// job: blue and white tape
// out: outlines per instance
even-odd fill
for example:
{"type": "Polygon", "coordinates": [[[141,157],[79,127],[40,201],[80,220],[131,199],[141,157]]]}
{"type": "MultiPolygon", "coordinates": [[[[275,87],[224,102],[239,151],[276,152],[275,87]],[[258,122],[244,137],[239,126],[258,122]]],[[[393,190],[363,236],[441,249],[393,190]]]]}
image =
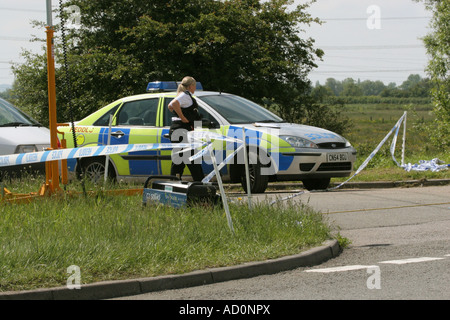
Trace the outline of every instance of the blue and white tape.
{"type": "MultiPolygon", "coordinates": [[[[138,151],[169,149],[179,148],[184,149],[183,152],[190,148],[194,149],[204,147],[207,143],[203,141],[208,138],[208,141],[215,140],[221,140],[235,142],[241,142],[240,140],[227,137],[220,134],[206,131],[192,131],[188,133],[188,139],[191,143],[161,143],[139,144],[108,145],[89,147],[82,147],[66,149],[61,149],[45,151],[6,155],[0,156],[0,167],[19,165],[24,165],[42,162],[73,159],[87,157],[104,156],[116,154],[137,152],[138,151]]],[[[204,154],[206,150],[202,150],[194,156],[196,158],[204,154]]]]}
{"type": "MultiPolygon", "coordinates": [[[[234,158],[234,157],[244,146],[244,144],[241,144],[236,150],[224,159],[218,166],[218,171],[219,171],[234,158]]],[[[215,171],[214,170],[206,176],[202,181],[204,183],[208,183],[215,175],[215,171]]],[[[206,149],[209,150],[208,146],[206,149]]]]}
{"type": "Polygon", "coordinates": [[[189,161],[193,162],[197,159],[203,156],[208,152],[210,148],[213,148],[213,144],[211,143],[209,143],[206,147],[201,150],[194,155],[190,157],[189,156],[189,161]]]}
{"type": "Polygon", "coordinates": [[[38,152],[15,154],[0,156],[0,167],[19,165],[24,165],[42,162],[64,160],[88,157],[102,156],[125,153],[149,150],[172,149],[177,147],[182,148],[196,148],[201,147],[205,144],[199,143],[155,143],[151,144],[135,144],[111,145],[91,147],[82,147],[66,149],[61,149],[38,152]]]}
{"type": "MultiPolygon", "coordinates": [[[[403,168],[406,172],[415,171],[428,171],[437,172],[443,170],[447,170],[450,166],[450,164],[445,164],[445,162],[437,158],[430,160],[419,160],[419,164],[410,164],[412,163],[404,164],[399,164],[395,156],[395,151],[398,134],[401,123],[396,127],[396,133],[393,138],[390,149],[390,152],[393,160],[399,167],[403,168]]],[[[403,117],[406,117],[406,113],[405,113],[403,117]]],[[[406,121],[406,118],[403,120],[406,121]]]]}
{"type": "MultiPolygon", "coordinates": [[[[429,161],[421,160],[420,159],[419,164],[410,164],[400,165],[396,159],[394,154],[395,150],[398,133],[400,128],[402,124],[406,119],[406,111],[400,118],[395,125],[372,152],[358,168],[354,174],[348,179],[335,187],[329,188],[325,191],[338,189],[352,179],[362,171],[373,158],[380,149],[395,130],[395,134],[392,141],[390,149],[393,161],[400,167],[404,168],[407,171],[415,170],[418,171],[425,171],[429,170],[434,172],[448,169],[450,166],[450,164],[444,164],[444,162],[436,158],[429,161]]],[[[271,205],[279,201],[284,201],[301,195],[306,193],[310,193],[311,191],[303,190],[299,192],[283,198],[272,201],[271,205]]]]}
{"type": "MultiPolygon", "coordinates": [[[[332,190],[340,188],[343,185],[352,179],[357,175],[364,169],[377,153],[381,148],[394,131],[396,131],[395,140],[396,142],[396,137],[398,133],[398,131],[406,116],[405,112],[400,119],[399,119],[395,125],[372,152],[366,159],[358,168],[354,174],[348,179],[340,184],[334,187],[328,189],[328,190],[332,190]]],[[[395,144],[394,147],[395,149],[395,144]]],[[[397,164],[396,160],[395,161],[397,164]]]]}
{"type": "Polygon", "coordinates": [[[443,170],[447,170],[450,166],[450,164],[446,164],[441,160],[437,158],[435,158],[431,160],[419,160],[419,164],[414,164],[408,163],[401,166],[407,171],[428,171],[437,172],[443,170]]]}

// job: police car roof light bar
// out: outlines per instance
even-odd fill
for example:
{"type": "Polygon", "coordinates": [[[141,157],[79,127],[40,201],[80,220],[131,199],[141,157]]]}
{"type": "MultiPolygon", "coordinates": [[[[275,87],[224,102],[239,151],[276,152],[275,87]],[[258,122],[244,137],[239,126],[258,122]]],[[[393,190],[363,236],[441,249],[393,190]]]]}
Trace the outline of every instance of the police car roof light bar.
{"type": "Polygon", "coordinates": [[[146,92],[151,92],[170,91],[176,91],[177,89],[177,83],[174,81],[156,81],[152,82],[149,82],[147,88],[146,92]]]}
{"type": "MultiPolygon", "coordinates": [[[[146,91],[149,92],[166,92],[177,91],[178,86],[181,82],[169,81],[155,81],[153,82],[149,82],[146,91]]],[[[202,84],[198,81],[196,84],[196,90],[203,90],[202,84]]]]}

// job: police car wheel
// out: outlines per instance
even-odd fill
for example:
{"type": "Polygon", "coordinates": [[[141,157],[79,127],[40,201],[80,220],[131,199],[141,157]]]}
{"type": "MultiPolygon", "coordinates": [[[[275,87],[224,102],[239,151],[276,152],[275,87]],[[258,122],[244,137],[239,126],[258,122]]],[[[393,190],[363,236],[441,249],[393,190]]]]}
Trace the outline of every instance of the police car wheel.
{"type": "Polygon", "coordinates": [[[302,180],[303,185],[308,191],[315,190],[323,190],[327,189],[330,183],[331,178],[317,178],[313,179],[306,179],[302,180]]]}
{"type": "MultiPolygon", "coordinates": [[[[83,161],[82,167],[83,165],[83,171],[86,178],[87,179],[94,183],[96,183],[100,182],[104,180],[105,168],[105,159],[101,159],[93,158],[94,159],[89,159],[84,162],[83,161]]],[[[110,166],[108,177],[110,178],[114,178],[114,176],[111,171],[111,163],[110,166]]]]}
{"type": "MultiPolygon", "coordinates": [[[[249,164],[250,187],[251,194],[252,193],[264,193],[268,185],[269,177],[268,175],[261,175],[261,165],[262,164],[259,163],[255,164],[249,164]]],[[[243,166],[244,171],[242,175],[241,176],[241,184],[245,192],[247,192],[247,184],[246,180],[245,167],[243,166]]]]}

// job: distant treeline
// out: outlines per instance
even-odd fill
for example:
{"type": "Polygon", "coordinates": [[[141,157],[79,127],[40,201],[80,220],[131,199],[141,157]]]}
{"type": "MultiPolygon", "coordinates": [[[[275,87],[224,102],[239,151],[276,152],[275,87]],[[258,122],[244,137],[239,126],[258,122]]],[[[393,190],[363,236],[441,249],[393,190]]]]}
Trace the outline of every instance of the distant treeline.
{"type": "Polygon", "coordinates": [[[390,83],[386,85],[381,81],[375,81],[367,80],[361,81],[350,78],[340,81],[329,77],[323,85],[317,82],[312,89],[311,95],[319,101],[325,101],[328,103],[339,102],[347,104],[358,103],[376,104],[381,103],[406,104],[412,103],[421,104],[427,104],[431,102],[430,92],[432,87],[431,81],[427,78],[423,78],[417,74],[411,74],[402,84],[398,86],[394,83],[390,83]]]}
{"type": "Polygon", "coordinates": [[[411,97],[393,97],[371,96],[328,96],[321,99],[321,102],[325,102],[328,104],[333,105],[341,103],[342,104],[398,104],[403,105],[410,104],[423,105],[427,105],[431,103],[431,98],[411,97]]]}

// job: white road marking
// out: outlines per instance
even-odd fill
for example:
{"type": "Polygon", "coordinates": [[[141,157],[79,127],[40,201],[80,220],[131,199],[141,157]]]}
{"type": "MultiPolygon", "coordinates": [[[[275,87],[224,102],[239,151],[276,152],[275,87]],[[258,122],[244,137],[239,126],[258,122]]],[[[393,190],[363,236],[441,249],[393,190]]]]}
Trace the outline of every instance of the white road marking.
{"type": "Polygon", "coordinates": [[[440,260],[444,259],[445,258],[427,257],[423,257],[419,258],[414,258],[397,260],[393,260],[378,262],[380,263],[391,264],[395,264],[399,265],[401,264],[416,263],[429,261],[440,260]]]}
{"type": "MultiPolygon", "coordinates": [[[[357,270],[373,268],[379,268],[375,265],[350,265],[348,266],[344,266],[327,268],[306,270],[303,272],[325,273],[340,272],[357,270]]],[[[446,258],[430,257],[422,257],[418,258],[414,258],[395,260],[382,261],[378,263],[389,264],[395,264],[399,265],[411,263],[427,262],[428,261],[442,260],[446,258]]],[[[448,254],[444,257],[450,257],[450,254],[448,254]]]]}
{"type": "Polygon", "coordinates": [[[337,272],[348,271],[364,269],[377,267],[378,266],[368,265],[352,265],[348,266],[345,266],[328,268],[318,269],[305,270],[305,272],[309,272],[326,273],[337,272]]]}

